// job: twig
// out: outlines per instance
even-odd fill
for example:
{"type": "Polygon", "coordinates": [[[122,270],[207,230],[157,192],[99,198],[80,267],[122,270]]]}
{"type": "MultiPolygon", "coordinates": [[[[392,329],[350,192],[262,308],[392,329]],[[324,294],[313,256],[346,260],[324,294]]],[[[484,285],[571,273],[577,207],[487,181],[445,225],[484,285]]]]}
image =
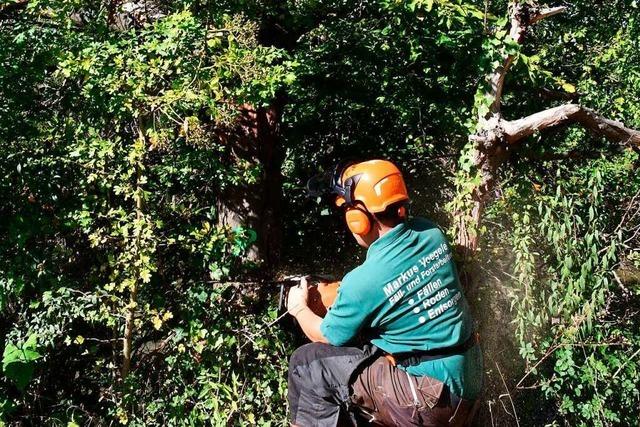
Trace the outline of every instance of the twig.
{"type": "Polygon", "coordinates": [[[495,427],[493,416],[492,407],[493,401],[488,401],[489,410],[490,414],[491,422],[492,427],[495,427]]]}
{"type": "Polygon", "coordinates": [[[636,356],[640,353],[640,348],[634,352],[616,371],[612,377],[613,378],[615,378],[617,376],[624,366],[625,366],[636,356]]]}
{"type": "Polygon", "coordinates": [[[509,415],[515,418],[515,415],[508,410],[504,403],[502,399],[504,397],[509,395],[507,394],[501,394],[498,396],[498,400],[502,406],[503,410],[509,415]]]}
{"type": "Polygon", "coordinates": [[[557,344],[557,345],[550,347],[542,358],[538,360],[534,366],[530,368],[527,372],[520,380],[516,385],[515,388],[519,388],[522,383],[536,368],[558,348],[560,347],[560,344],[557,344]]]}
{"type": "Polygon", "coordinates": [[[101,343],[106,344],[111,344],[116,343],[122,341],[122,338],[108,339],[101,339],[88,337],[83,339],[85,340],[83,341],[89,341],[101,343]]]}
{"type": "MultiPolygon", "coordinates": [[[[269,323],[265,325],[265,327],[270,329],[271,327],[283,318],[290,312],[286,311],[285,312],[269,323]]],[[[242,348],[244,348],[246,344],[254,341],[245,341],[239,348],[238,350],[242,350],[242,348]]],[[[244,335],[247,336],[247,334],[244,335]]]]}
{"type": "Polygon", "coordinates": [[[630,294],[630,293],[629,289],[625,287],[615,270],[612,270],[613,275],[615,280],[623,291],[624,294],[630,294]]]}
{"type": "Polygon", "coordinates": [[[268,328],[272,327],[275,324],[280,320],[286,316],[288,313],[289,315],[288,311],[285,311],[284,313],[271,322],[265,325],[268,328]]]}
{"type": "MultiPolygon", "coordinates": [[[[520,427],[519,421],[516,410],[515,406],[510,393],[503,375],[499,366],[495,360],[494,362],[500,375],[501,379],[506,391],[507,391],[506,395],[509,399],[513,410],[513,415],[516,420],[516,423],[518,427],[520,427]]],[[[500,397],[503,396],[502,394],[500,397]]]]}
{"type": "Polygon", "coordinates": [[[489,0],[485,0],[484,5],[483,24],[484,33],[488,35],[487,17],[488,14],[489,0]]]}
{"type": "MultiPolygon", "coordinates": [[[[634,195],[628,205],[622,217],[620,222],[616,228],[613,233],[616,233],[623,225],[627,219],[627,216],[635,203],[636,199],[640,194],[640,190],[634,194],[634,195]]],[[[637,209],[629,219],[630,221],[640,210],[640,209],[637,209]]]]}

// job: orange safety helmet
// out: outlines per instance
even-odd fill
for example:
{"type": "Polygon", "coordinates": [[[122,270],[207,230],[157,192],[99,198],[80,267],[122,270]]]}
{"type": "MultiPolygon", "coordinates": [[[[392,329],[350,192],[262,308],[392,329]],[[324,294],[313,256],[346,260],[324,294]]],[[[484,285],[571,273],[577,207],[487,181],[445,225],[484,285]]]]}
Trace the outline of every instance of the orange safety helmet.
{"type": "MultiPolygon", "coordinates": [[[[355,234],[364,235],[369,232],[371,225],[371,219],[369,213],[377,213],[385,211],[392,204],[409,200],[408,193],[400,170],[392,162],[385,160],[371,160],[357,163],[351,162],[338,164],[334,170],[331,186],[333,191],[337,196],[335,203],[339,207],[346,207],[345,218],[350,230],[355,234]]],[[[400,216],[405,215],[404,208],[400,216]]]]}

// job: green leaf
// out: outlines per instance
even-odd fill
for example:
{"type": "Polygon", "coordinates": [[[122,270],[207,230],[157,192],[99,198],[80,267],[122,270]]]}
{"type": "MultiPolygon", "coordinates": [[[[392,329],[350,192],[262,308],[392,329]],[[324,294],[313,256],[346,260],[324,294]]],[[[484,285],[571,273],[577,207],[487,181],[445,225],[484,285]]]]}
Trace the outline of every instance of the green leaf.
{"type": "Polygon", "coordinates": [[[149,283],[151,278],[151,273],[148,269],[144,269],[140,271],[140,279],[141,279],[143,283],[149,283]]]}
{"type": "Polygon", "coordinates": [[[429,12],[432,10],[434,4],[434,0],[426,0],[426,11],[429,12]]]}
{"type": "Polygon", "coordinates": [[[3,371],[7,377],[15,383],[19,390],[23,390],[31,379],[34,371],[34,362],[42,356],[36,351],[37,341],[37,334],[31,334],[24,344],[19,346],[12,343],[7,344],[4,349],[2,362],[3,366],[3,371]]]}

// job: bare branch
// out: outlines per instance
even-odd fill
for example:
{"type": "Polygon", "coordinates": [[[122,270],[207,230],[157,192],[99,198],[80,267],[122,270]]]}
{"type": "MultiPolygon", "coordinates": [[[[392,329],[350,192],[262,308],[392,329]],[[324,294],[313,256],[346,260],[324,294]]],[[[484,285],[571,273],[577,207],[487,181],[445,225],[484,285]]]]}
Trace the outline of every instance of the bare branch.
{"type": "Polygon", "coordinates": [[[490,93],[493,100],[492,104],[491,104],[487,118],[494,114],[500,113],[501,100],[505,77],[507,72],[511,65],[514,59],[512,55],[509,55],[505,60],[503,65],[501,65],[494,71],[489,79],[490,93]]]}
{"type": "Polygon", "coordinates": [[[519,44],[521,44],[529,23],[528,19],[529,11],[529,6],[518,2],[514,2],[509,6],[510,22],[510,27],[509,36],[519,44]]]}
{"type": "Polygon", "coordinates": [[[567,124],[578,123],[593,133],[613,141],[640,146],[640,131],[628,128],[623,123],[605,118],[589,109],[576,104],[566,104],[561,106],[542,111],[521,119],[510,121],[503,121],[502,124],[508,143],[514,144],[538,131],[567,124]]]}
{"type": "Polygon", "coordinates": [[[564,6],[560,6],[558,7],[548,8],[540,10],[535,13],[530,17],[529,24],[533,24],[543,19],[565,12],[568,9],[564,6]]]}

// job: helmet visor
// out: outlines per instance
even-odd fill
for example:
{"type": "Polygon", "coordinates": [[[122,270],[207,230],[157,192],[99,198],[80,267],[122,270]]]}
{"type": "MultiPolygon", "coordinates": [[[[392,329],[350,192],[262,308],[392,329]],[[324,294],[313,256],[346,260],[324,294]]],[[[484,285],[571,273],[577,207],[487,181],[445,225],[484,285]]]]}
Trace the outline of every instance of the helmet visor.
{"type": "Polygon", "coordinates": [[[322,172],[315,175],[308,180],[306,185],[308,194],[311,197],[321,197],[332,193],[331,188],[332,175],[330,171],[322,172]]]}
{"type": "Polygon", "coordinates": [[[307,191],[311,197],[333,194],[340,195],[344,195],[344,190],[341,184],[341,178],[344,171],[347,167],[354,163],[353,161],[342,161],[333,166],[332,168],[324,172],[321,172],[311,177],[307,182],[307,191]]]}

